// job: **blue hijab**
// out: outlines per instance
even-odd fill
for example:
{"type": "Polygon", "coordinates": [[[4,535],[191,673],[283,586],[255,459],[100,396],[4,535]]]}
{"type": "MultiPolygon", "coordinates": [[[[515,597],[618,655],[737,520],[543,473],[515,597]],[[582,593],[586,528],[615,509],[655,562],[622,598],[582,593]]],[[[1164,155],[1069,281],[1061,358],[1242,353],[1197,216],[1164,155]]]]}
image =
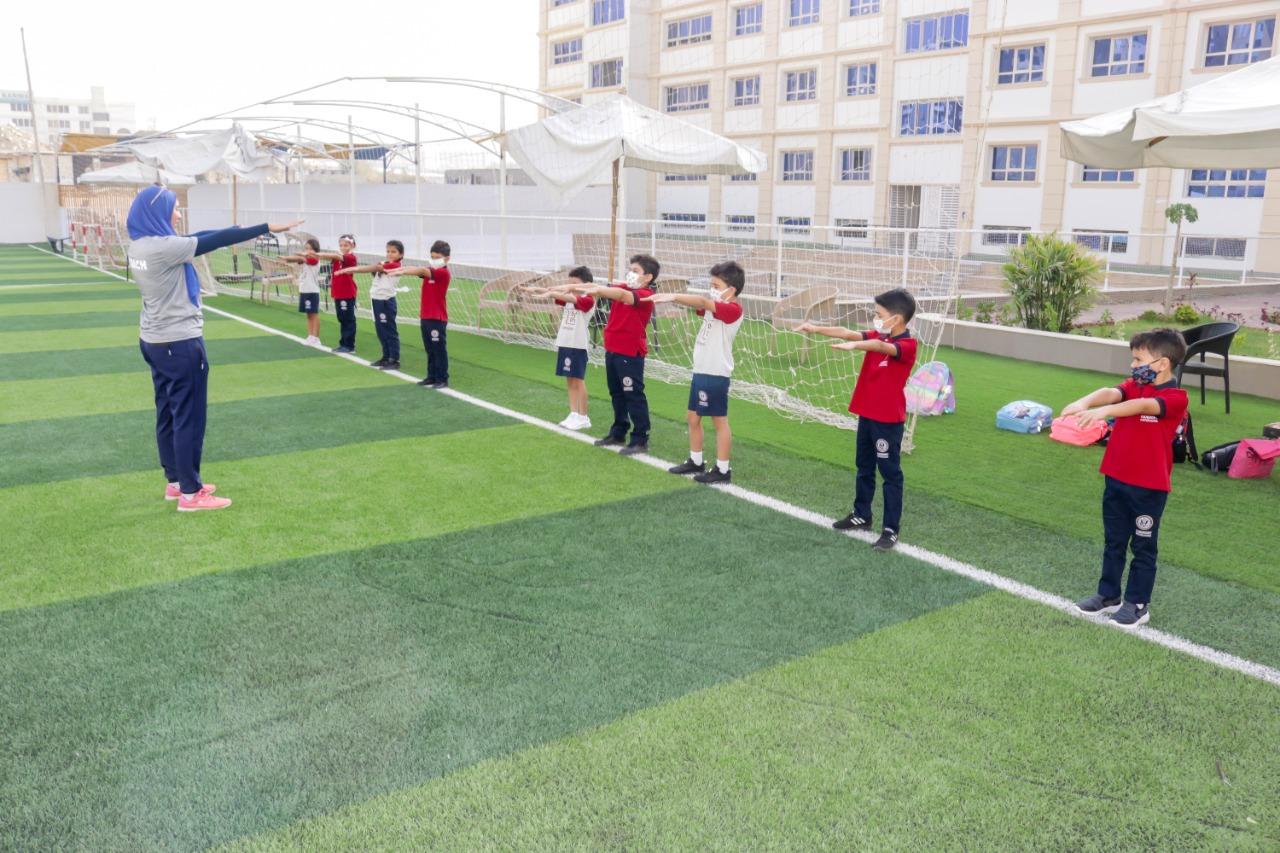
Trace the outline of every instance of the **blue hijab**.
{"type": "MultiPolygon", "coordinates": [[[[133,201],[127,219],[127,230],[131,240],[147,237],[157,237],[178,236],[172,225],[172,214],[177,201],[176,193],[158,184],[141,189],[133,201]]],[[[195,268],[191,263],[184,263],[184,272],[187,295],[193,305],[199,306],[200,285],[195,268]]]]}

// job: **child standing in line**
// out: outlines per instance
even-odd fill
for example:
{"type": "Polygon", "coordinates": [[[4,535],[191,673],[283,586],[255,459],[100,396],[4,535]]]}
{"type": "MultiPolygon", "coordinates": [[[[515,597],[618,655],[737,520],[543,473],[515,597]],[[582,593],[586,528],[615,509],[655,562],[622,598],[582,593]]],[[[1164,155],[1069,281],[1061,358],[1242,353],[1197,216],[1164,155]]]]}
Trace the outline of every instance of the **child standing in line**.
{"type": "Polygon", "coordinates": [[[1076,603],[1082,613],[1111,613],[1111,621],[1125,628],[1135,628],[1149,620],[1149,605],[1157,569],[1158,537],[1161,518],[1171,489],[1172,443],[1188,407],[1187,394],[1177,386],[1173,371],[1186,355],[1186,344],[1181,334],[1174,329],[1162,328],[1136,334],[1130,340],[1132,357],[1130,378],[1116,387],[1102,388],[1068,405],[1061,411],[1063,416],[1074,416],[1081,426],[1111,418],[1116,418],[1100,467],[1105,479],[1102,507],[1105,546],[1097,593],[1076,603]],[[1126,550],[1132,550],[1128,579],[1122,600],[1120,583],[1125,570],[1126,550]]]}
{"type": "Polygon", "coordinates": [[[644,368],[647,351],[647,327],[656,306],[644,300],[655,292],[660,266],[657,260],[647,254],[637,254],[631,258],[625,284],[620,286],[583,285],[571,288],[574,293],[609,300],[613,303],[604,333],[606,375],[614,412],[614,419],[608,435],[596,441],[595,446],[622,446],[620,454],[629,455],[647,452],[650,427],[649,411],[644,388],[644,368]],[[629,427],[631,432],[630,443],[626,442],[629,427]]]}
{"type": "Polygon", "coordinates": [[[356,242],[352,234],[344,234],[339,237],[339,252],[319,252],[318,257],[322,260],[332,261],[332,271],[330,291],[340,329],[339,345],[331,351],[338,353],[354,353],[357,327],[356,312],[357,287],[354,277],[348,270],[358,265],[358,260],[355,254],[356,242]]]}
{"type": "Polygon", "coordinates": [[[916,301],[905,289],[897,288],[875,296],[874,330],[858,332],[839,327],[819,326],[809,323],[801,324],[796,330],[843,339],[844,343],[832,344],[834,349],[866,351],[848,410],[858,416],[856,464],[857,472],[853,512],[832,524],[838,530],[867,529],[872,528],[872,503],[875,492],[877,467],[884,484],[884,517],[881,536],[872,546],[875,550],[886,551],[896,546],[900,532],[904,479],[900,463],[900,452],[906,417],[905,387],[916,359],[917,343],[906,327],[916,312],[916,301]]]}
{"type": "Polygon", "coordinates": [[[306,315],[307,333],[305,344],[318,347],[322,345],[319,336],[320,287],[319,280],[320,244],[313,238],[306,241],[305,248],[301,254],[280,256],[281,261],[301,265],[298,278],[299,300],[298,311],[306,315]]]}
{"type": "Polygon", "coordinates": [[[398,279],[388,274],[400,268],[404,250],[403,243],[398,240],[389,240],[386,245],[386,260],[375,264],[344,268],[344,273],[351,275],[368,272],[373,274],[373,281],[370,290],[375,328],[382,348],[382,357],[369,366],[385,370],[399,369],[400,344],[396,318],[398,305],[396,296],[398,279]]]}
{"type": "Polygon", "coordinates": [[[552,298],[562,309],[561,320],[557,335],[556,375],[566,378],[567,390],[570,413],[558,425],[567,429],[578,430],[591,428],[591,422],[588,413],[588,400],[585,380],[589,348],[590,326],[596,310],[596,303],[593,297],[586,295],[573,296],[573,287],[593,284],[593,274],[589,268],[581,265],[568,273],[569,284],[565,287],[549,288],[524,288],[525,292],[534,297],[552,298]]]}
{"type": "Polygon", "coordinates": [[[683,463],[668,469],[670,473],[682,475],[693,473],[695,481],[706,483],[731,483],[730,455],[732,438],[727,414],[730,379],[734,367],[733,342],[743,321],[743,309],[737,298],[745,282],[745,271],[736,261],[726,261],[710,269],[712,293],[710,297],[687,294],[656,294],[645,300],[654,303],[673,302],[696,310],[704,320],[695,342],[693,357],[693,373],[687,412],[690,448],[689,458],[683,463]],[[702,419],[705,415],[711,417],[716,432],[716,464],[709,471],[704,464],[702,419]]]}
{"type": "Polygon", "coordinates": [[[451,250],[450,244],[442,240],[436,240],[431,247],[428,265],[424,267],[403,267],[390,273],[391,276],[414,275],[422,279],[420,303],[420,319],[421,333],[427,360],[426,377],[417,384],[425,387],[446,388],[449,384],[449,366],[446,337],[448,318],[446,295],[452,277],[448,266],[451,250]]]}

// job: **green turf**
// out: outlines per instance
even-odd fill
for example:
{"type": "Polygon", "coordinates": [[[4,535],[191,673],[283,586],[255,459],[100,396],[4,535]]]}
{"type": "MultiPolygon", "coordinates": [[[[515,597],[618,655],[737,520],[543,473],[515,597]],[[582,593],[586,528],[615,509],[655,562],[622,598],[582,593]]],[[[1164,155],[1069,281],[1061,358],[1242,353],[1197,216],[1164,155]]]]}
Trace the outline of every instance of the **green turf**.
{"type": "Polygon", "coordinates": [[[139,313],[136,306],[131,310],[125,305],[115,305],[116,310],[74,311],[51,313],[29,313],[0,315],[0,334],[7,334],[11,332],[22,332],[67,329],[83,329],[117,325],[123,326],[138,320],[139,313]]]}
{"type": "Polygon", "coordinates": [[[79,303],[89,300],[141,306],[138,291],[122,283],[117,285],[70,285],[63,287],[41,288],[23,288],[11,287],[0,292],[0,311],[15,313],[26,313],[16,306],[32,303],[48,303],[41,310],[52,310],[56,304],[58,311],[78,310],[79,303]]]}
{"type": "MultiPolygon", "coordinates": [[[[59,329],[43,331],[25,331],[7,332],[0,337],[0,354],[19,352],[61,351],[72,349],[138,345],[138,327],[136,316],[132,325],[110,326],[82,329],[59,329]]],[[[209,339],[226,338],[246,338],[260,336],[262,332],[239,323],[214,318],[205,320],[204,334],[209,339]]]]}
{"type": "MultiPolygon", "coordinates": [[[[77,316],[93,316],[132,308],[131,315],[137,317],[139,300],[136,294],[121,293],[110,298],[77,294],[75,300],[30,300],[18,301],[0,300],[0,318],[11,320],[20,317],[49,316],[69,317],[73,319],[64,328],[71,328],[80,325],[73,318],[77,316]]],[[[0,327],[5,330],[9,330],[13,327],[0,327]]],[[[106,325],[100,322],[92,325],[106,325]]],[[[62,328],[56,325],[48,328],[62,328]]]]}

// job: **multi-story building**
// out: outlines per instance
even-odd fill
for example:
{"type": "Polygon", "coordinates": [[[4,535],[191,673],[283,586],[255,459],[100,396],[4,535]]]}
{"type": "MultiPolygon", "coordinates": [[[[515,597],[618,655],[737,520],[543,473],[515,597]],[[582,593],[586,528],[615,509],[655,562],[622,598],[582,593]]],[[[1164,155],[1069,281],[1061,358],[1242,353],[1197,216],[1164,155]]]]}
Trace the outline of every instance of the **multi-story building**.
{"type": "Polygon", "coordinates": [[[1071,163],[1060,157],[1058,123],[1150,100],[1274,54],[1279,7],[1273,0],[538,0],[541,4],[542,89],[585,102],[614,91],[768,152],[771,170],[753,179],[656,175],[630,179],[628,214],[665,220],[672,229],[698,230],[715,221],[745,236],[802,235],[826,225],[825,237],[853,243],[871,239],[867,226],[938,226],[975,232],[963,240],[966,252],[999,251],[1026,230],[1068,233],[1122,263],[1159,263],[1172,253],[1172,240],[1138,240],[1137,234],[1167,233],[1163,210],[1172,202],[1190,200],[1201,217],[1186,233],[1225,235],[1232,239],[1198,241],[1193,250],[1208,263],[1280,270],[1280,239],[1254,240],[1258,235],[1280,238],[1280,170],[1112,170],[1071,163]]]}
{"type": "Polygon", "coordinates": [[[14,126],[30,132],[34,126],[42,143],[47,144],[55,137],[70,133],[88,133],[104,135],[125,135],[137,131],[135,104],[106,101],[104,87],[90,87],[90,96],[84,99],[37,96],[34,113],[26,89],[12,89],[0,90],[0,125],[14,126]]]}

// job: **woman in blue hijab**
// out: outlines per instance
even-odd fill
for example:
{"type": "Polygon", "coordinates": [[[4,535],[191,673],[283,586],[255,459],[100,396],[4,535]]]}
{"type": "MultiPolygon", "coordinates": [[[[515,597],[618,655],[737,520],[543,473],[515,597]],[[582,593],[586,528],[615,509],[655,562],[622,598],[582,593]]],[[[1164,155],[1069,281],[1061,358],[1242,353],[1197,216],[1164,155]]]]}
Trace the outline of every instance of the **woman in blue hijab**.
{"type": "Polygon", "coordinates": [[[167,478],[166,499],[178,501],[178,512],[220,509],[230,505],[231,501],[214,495],[215,486],[202,483],[199,472],[206,420],[209,366],[202,336],[203,325],[199,282],[192,262],[195,257],[272,232],[291,230],[301,222],[235,227],[180,236],[174,227],[180,222],[174,192],[156,184],[142,189],[133,201],[127,218],[129,267],[141,293],[140,349],[152,372],[156,407],[156,436],[161,464],[167,478]]]}

